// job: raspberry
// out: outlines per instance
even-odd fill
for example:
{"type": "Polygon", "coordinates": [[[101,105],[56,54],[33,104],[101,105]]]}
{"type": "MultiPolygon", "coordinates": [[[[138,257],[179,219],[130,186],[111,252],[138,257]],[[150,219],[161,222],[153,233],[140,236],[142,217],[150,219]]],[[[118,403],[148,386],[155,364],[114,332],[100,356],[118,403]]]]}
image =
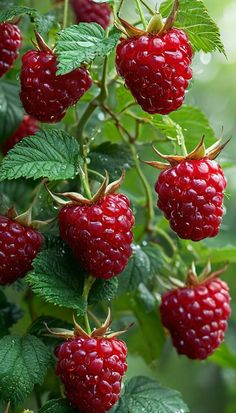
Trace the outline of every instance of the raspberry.
{"type": "Polygon", "coordinates": [[[21,91],[20,96],[24,107],[27,113],[42,122],[52,123],[60,121],[65,115],[67,109],[78,101],[90,87],[92,82],[90,75],[86,69],[82,67],[64,75],[56,76],[57,66],[56,56],[50,51],[43,51],[31,50],[24,55],[22,59],[21,80],[21,91]]]}
{"type": "Polygon", "coordinates": [[[191,64],[193,52],[185,32],[176,28],[172,28],[168,33],[162,35],[145,34],[138,38],[132,37],[121,41],[117,48],[116,63],[118,73],[125,79],[125,83],[143,110],[151,114],[167,114],[178,109],[183,103],[185,96],[185,92],[192,77],[192,71],[189,65],[191,64]]]}
{"type": "Polygon", "coordinates": [[[3,155],[6,155],[10,149],[11,149],[19,142],[25,137],[30,136],[28,135],[33,135],[39,130],[38,126],[38,122],[33,118],[28,115],[25,115],[22,122],[21,123],[18,128],[1,146],[2,151],[3,155]]]}
{"type": "Polygon", "coordinates": [[[227,321],[230,315],[230,298],[227,284],[219,279],[213,278],[192,287],[177,288],[170,291],[163,295],[160,310],[162,323],[169,332],[171,336],[173,344],[179,354],[183,354],[192,359],[198,359],[202,360],[208,357],[222,343],[227,327],[227,321]]]}
{"type": "Polygon", "coordinates": [[[223,171],[218,163],[205,157],[199,160],[185,160],[181,162],[176,166],[163,171],[159,176],[155,189],[159,196],[158,207],[164,212],[165,216],[170,222],[171,228],[177,233],[180,238],[198,241],[208,237],[214,237],[219,233],[220,225],[222,221],[224,191],[227,184],[223,171]]]}
{"type": "Polygon", "coordinates": [[[18,56],[20,47],[22,46],[22,37],[20,29],[16,25],[7,23],[2,23],[0,26],[0,77],[2,77],[13,65],[18,56]]]}
{"type": "Polygon", "coordinates": [[[0,284],[5,285],[13,283],[17,279],[23,277],[31,268],[32,261],[38,253],[43,243],[43,236],[35,230],[29,227],[25,227],[18,223],[4,216],[0,216],[0,284]]]}
{"type": "Polygon", "coordinates": [[[81,413],[104,413],[112,408],[119,398],[121,390],[121,380],[127,369],[126,357],[127,353],[127,349],[124,342],[116,338],[85,338],[79,337],[63,343],[56,351],[56,356],[58,357],[57,372],[64,385],[66,396],[74,407],[78,408],[81,413]]]}
{"type": "Polygon", "coordinates": [[[77,23],[83,22],[92,23],[97,23],[101,25],[105,29],[107,28],[110,22],[111,16],[111,8],[105,3],[97,3],[91,0],[70,0],[75,13],[77,23]]]}
{"type": "Polygon", "coordinates": [[[95,277],[108,279],[121,273],[127,264],[128,260],[132,253],[131,245],[133,236],[131,230],[134,223],[134,219],[128,198],[122,194],[110,194],[101,199],[100,201],[90,206],[81,206],[69,205],[62,208],[59,214],[59,224],[61,237],[70,246],[73,251],[75,256],[81,264],[89,273],[95,277]]]}

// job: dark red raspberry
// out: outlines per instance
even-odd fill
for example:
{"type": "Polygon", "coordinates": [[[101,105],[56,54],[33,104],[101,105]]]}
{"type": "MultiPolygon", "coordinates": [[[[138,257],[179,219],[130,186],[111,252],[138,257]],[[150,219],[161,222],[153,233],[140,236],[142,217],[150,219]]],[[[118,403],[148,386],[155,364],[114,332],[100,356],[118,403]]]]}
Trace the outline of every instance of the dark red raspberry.
{"type": "Polygon", "coordinates": [[[74,407],[78,408],[81,413],[104,413],[112,408],[119,398],[121,390],[121,380],[127,369],[126,357],[127,353],[127,349],[124,342],[116,338],[83,338],[79,337],[64,343],[57,349],[56,354],[58,358],[57,373],[64,384],[66,396],[74,407]]]}
{"type": "Polygon", "coordinates": [[[170,222],[172,229],[177,233],[180,238],[198,241],[208,237],[214,237],[219,233],[220,225],[222,221],[224,192],[227,182],[222,169],[218,163],[205,157],[199,160],[184,160],[174,167],[172,167],[160,173],[155,189],[159,196],[158,203],[158,207],[164,212],[165,216],[170,222]]]}
{"type": "Polygon", "coordinates": [[[227,284],[219,279],[216,278],[207,280],[200,284],[191,287],[177,288],[163,295],[160,310],[162,323],[169,332],[171,336],[173,344],[176,348],[179,354],[183,354],[192,359],[198,359],[202,360],[208,357],[223,342],[227,325],[227,321],[230,315],[230,301],[229,290],[227,284]]]}
{"type": "Polygon", "coordinates": [[[23,277],[31,268],[32,261],[38,253],[43,243],[43,236],[37,231],[29,227],[25,227],[18,223],[4,216],[0,216],[0,284],[5,285],[13,283],[17,279],[23,277]]]}
{"type": "Polygon", "coordinates": [[[36,120],[28,115],[25,115],[22,122],[21,123],[16,131],[1,145],[1,149],[3,154],[6,155],[10,149],[11,149],[19,142],[25,137],[32,135],[33,135],[39,130],[38,123],[36,120]]]}
{"type": "Polygon", "coordinates": [[[121,273],[127,264],[128,260],[132,253],[131,243],[133,238],[132,229],[134,223],[134,219],[128,198],[122,194],[111,194],[106,196],[100,201],[93,205],[89,206],[73,206],[69,205],[62,208],[59,214],[59,223],[61,238],[70,246],[79,262],[92,276],[100,278],[108,279],[121,273]]]}
{"type": "Polygon", "coordinates": [[[18,56],[20,47],[22,46],[22,37],[20,29],[16,25],[7,23],[2,23],[0,26],[0,77],[2,77],[13,65],[18,56]]]}
{"type": "Polygon", "coordinates": [[[70,0],[75,13],[77,23],[83,22],[92,23],[97,23],[101,25],[105,29],[107,28],[110,22],[111,16],[111,9],[108,4],[104,3],[97,3],[91,0],[70,0]]]}
{"type": "Polygon", "coordinates": [[[161,36],[150,34],[143,35],[138,38],[130,38],[121,41],[117,48],[116,63],[118,73],[125,79],[125,83],[143,110],[151,114],[167,114],[178,109],[183,103],[185,96],[185,92],[192,77],[192,71],[190,66],[192,59],[192,49],[186,34],[183,30],[172,28],[169,32],[161,36]]]}
{"type": "Polygon", "coordinates": [[[90,75],[86,69],[82,67],[64,75],[56,76],[57,66],[56,56],[51,52],[32,50],[24,55],[22,59],[21,80],[21,91],[20,95],[25,111],[30,115],[42,122],[52,123],[60,121],[65,115],[67,109],[78,101],[90,87],[92,82],[90,75]]]}

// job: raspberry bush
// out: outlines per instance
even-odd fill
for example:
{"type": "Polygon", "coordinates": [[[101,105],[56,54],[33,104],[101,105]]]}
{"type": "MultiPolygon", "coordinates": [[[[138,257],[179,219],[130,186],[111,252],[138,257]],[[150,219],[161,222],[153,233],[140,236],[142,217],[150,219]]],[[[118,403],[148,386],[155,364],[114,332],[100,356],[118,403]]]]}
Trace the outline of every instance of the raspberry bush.
{"type": "Polygon", "coordinates": [[[0,306],[0,411],[6,413],[158,413],[186,413],[195,410],[180,380],[173,385],[184,395],[161,384],[162,379],[171,386],[183,367],[217,372],[219,368],[235,369],[236,357],[231,345],[234,335],[234,292],[229,286],[236,254],[236,245],[224,246],[227,234],[224,217],[233,202],[228,195],[231,187],[227,167],[233,165],[227,159],[227,138],[219,139],[203,111],[192,104],[192,87],[200,60],[225,52],[218,27],[201,0],[164,0],[156,6],[154,0],[48,0],[44,2],[11,0],[0,4],[0,306]],[[162,366],[170,368],[170,376],[164,376],[162,366]]]}

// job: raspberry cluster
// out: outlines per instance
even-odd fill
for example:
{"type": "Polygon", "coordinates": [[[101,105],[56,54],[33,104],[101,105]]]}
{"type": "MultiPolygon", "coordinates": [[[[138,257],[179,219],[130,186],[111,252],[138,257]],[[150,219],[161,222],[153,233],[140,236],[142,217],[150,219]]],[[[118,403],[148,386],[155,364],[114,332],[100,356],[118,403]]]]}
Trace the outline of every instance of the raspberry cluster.
{"type": "Polygon", "coordinates": [[[19,54],[19,50],[22,44],[22,35],[20,29],[16,25],[8,23],[1,23],[0,26],[0,77],[2,77],[13,65],[19,54]]]}
{"type": "Polygon", "coordinates": [[[127,369],[126,357],[127,353],[127,349],[124,342],[116,338],[85,338],[79,337],[64,343],[56,349],[56,355],[58,359],[57,369],[57,373],[64,385],[65,391],[67,397],[74,407],[78,408],[81,413],[104,413],[112,408],[119,398],[121,390],[121,380],[127,369]]]}
{"type": "Polygon", "coordinates": [[[25,137],[32,135],[33,135],[39,130],[38,123],[35,119],[28,115],[25,115],[22,121],[16,131],[6,140],[5,140],[1,146],[1,150],[4,156],[8,153],[9,149],[10,150],[25,137]]]}
{"type": "Polygon", "coordinates": [[[75,13],[77,23],[85,22],[86,23],[97,23],[101,25],[105,29],[107,28],[110,22],[111,16],[111,9],[107,3],[97,3],[92,0],[71,0],[71,4],[75,13]]]}

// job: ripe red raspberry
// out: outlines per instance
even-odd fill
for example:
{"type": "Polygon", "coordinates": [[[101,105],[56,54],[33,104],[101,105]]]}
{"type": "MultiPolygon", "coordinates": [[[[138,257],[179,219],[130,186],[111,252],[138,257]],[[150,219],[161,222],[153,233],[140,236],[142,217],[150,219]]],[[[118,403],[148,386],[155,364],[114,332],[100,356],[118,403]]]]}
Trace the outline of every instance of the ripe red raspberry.
{"type": "Polygon", "coordinates": [[[43,236],[37,231],[29,227],[26,227],[4,216],[0,216],[0,284],[5,285],[13,283],[17,279],[23,277],[31,268],[32,261],[38,253],[43,243],[43,236]]]}
{"type": "Polygon", "coordinates": [[[121,390],[121,380],[127,369],[126,357],[127,353],[127,349],[124,342],[116,338],[85,338],[79,337],[63,343],[56,351],[56,356],[58,357],[57,372],[64,385],[66,396],[74,407],[78,408],[81,413],[104,413],[112,408],[119,398],[121,390]]]}
{"type": "Polygon", "coordinates": [[[36,120],[28,115],[25,115],[22,122],[21,123],[17,129],[1,146],[1,148],[3,155],[6,155],[10,149],[11,149],[19,142],[25,137],[32,135],[33,135],[39,130],[38,123],[36,120]]]}
{"type": "Polygon", "coordinates": [[[18,56],[20,48],[22,44],[22,37],[20,29],[16,25],[7,23],[2,23],[0,26],[0,77],[2,77],[13,65],[18,56]]]}
{"type": "Polygon", "coordinates": [[[227,284],[219,279],[209,279],[199,284],[192,287],[177,288],[170,291],[163,295],[160,310],[162,322],[165,328],[169,330],[173,344],[179,354],[183,354],[192,359],[198,359],[202,360],[208,357],[222,343],[227,327],[227,321],[230,315],[230,298],[227,284]]]}
{"type": "Polygon", "coordinates": [[[171,228],[177,233],[180,238],[198,241],[208,237],[214,237],[219,233],[220,225],[222,221],[224,192],[227,182],[222,169],[218,163],[205,157],[199,160],[184,160],[176,166],[168,168],[160,174],[156,184],[155,189],[159,196],[158,203],[158,207],[164,212],[165,216],[170,222],[171,228]]]}
{"type": "Polygon", "coordinates": [[[134,223],[134,219],[128,198],[122,194],[111,194],[106,196],[96,203],[90,206],[81,206],[69,205],[62,208],[59,213],[59,223],[61,238],[70,246],[79,262],[92,276],[100,278],[108,279],[121,273],[127,264],[128,260],[132,253],[131,245],[133,236],[131,231],[134,223]]]}
{"type": "Polygon", "coordinates": [[[60,121],[65,115],[67,109],[78,101],[90,87],[92,82],[90,75],[86,69],[82,67],[64,75],[56,76],[57,66],[56,56],[51,51],[46,51],[30,50],[22,57],[21,82],[21,90],[20,97],[26,112],[37,119],[42,122],[52,123],[60,121]]]}
{"type": "Polygon", "coordinates": [[[75,13],[77,23],[83,22],[92,23],[97,23],[101,25],[105,29],[107,28],[110,22],[111,16],[111,9],[108,4],[104,3],[97,3],[91,0],[70,0],[75,13]]]}
{"type": "Polygon", "coordinates": [[[151,114],[167,114],[178,109],[183,103],[185,96],[185,92],[192,77],[192,71],[190,67],[193,53],[192,49],[186,34],[183,30],[172,28],[168,33],[161,35],[146,34],[137,38],[133,37],[121,41],[117,48],[116,59],[117,72],[125,79],[125,83],[143,110],[151,114]]]}

